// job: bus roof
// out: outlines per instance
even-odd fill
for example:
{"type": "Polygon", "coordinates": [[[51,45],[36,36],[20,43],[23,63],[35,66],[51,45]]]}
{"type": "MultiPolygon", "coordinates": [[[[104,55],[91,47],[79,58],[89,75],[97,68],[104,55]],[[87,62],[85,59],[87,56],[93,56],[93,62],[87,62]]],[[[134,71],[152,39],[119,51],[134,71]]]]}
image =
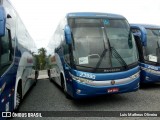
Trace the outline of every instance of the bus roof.
{"type": "Polygon", "coordinates": [[[89,12],[76,12],[74,13],[69,13],[65,16],[68,18],[75,18],[79,17],[92,18],[107,18],[105,17],[110,18],[114,18],[125,19],[125,17],[121,15],[108,13],[103,13],[89,12]]]}
{"type": "Polygon", "coordinates": [[[160,29],[160,26],[156,25],[146,24],[130,24],[131,28],[133,26],[142,27],[150,29],[160,29]]]}

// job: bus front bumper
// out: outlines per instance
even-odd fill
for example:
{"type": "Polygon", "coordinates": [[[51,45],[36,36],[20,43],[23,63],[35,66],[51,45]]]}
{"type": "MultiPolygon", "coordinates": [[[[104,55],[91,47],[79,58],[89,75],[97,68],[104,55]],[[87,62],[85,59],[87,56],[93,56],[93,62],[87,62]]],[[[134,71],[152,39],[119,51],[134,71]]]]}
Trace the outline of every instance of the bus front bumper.
{"type": "MultiPolygon", "coordinates": [[[[138,77],[131,81],[124,83],[117,84],[111,85],[107,85],[103,86],[99,84],[97,85],[93,84],[95,85],[87,84],[83,83],[75,81],[76,80],[73,80],[73,84],[74,88],[73,98],[77,99],[82,98],[95,96],[109,94],[115,94],[128,92],[137,91],[139,87],[139,82],[140,80],[139,75],[138,77]]],[[[106,81],[102,81],[103,84],[106,81]]]]}
{"type": "Polygon", "coordinates": [[[160,82],[160,71],[150,69],[142,67],[141,70],[142,68],[141,73],[141,83],[149,83],[160,82]]]}

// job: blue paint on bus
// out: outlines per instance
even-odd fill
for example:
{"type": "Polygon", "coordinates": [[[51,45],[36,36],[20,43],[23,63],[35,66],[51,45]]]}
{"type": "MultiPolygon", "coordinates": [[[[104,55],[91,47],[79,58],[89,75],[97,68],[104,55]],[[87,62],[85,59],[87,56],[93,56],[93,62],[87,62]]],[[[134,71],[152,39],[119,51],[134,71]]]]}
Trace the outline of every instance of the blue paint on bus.
{"type": "Polygon", "coordinates": [[[131,24],[131,29],[136,38],[137,37],[138,37],[137,42],[138,43],[137,46],[139,49],[139,53],[141,72],[141,83],[150,83],[159,82],[160,80],[160,53],[159,49],[160,35],[160,26],[155,25],[143,24],[131,24]]]}
{"type": "Polygon", "coordinates": [[[49,78],[61,86],[66,94],[76,99],[100,95],[109,94],[113,94],[129,92],[138,90],[140,78],[139,75],[138,56],[135,41],[133,35],[131,34],[130,27],[127,21],[124,16],[114,14],[102,13],[71,13],[67,14],[65,18],[61,21],[56,30],[51,41],[48,46],[50,49],[49,53],[51,56],[49,61],[50,65],[50,69],[48,71],[49,78]]]}

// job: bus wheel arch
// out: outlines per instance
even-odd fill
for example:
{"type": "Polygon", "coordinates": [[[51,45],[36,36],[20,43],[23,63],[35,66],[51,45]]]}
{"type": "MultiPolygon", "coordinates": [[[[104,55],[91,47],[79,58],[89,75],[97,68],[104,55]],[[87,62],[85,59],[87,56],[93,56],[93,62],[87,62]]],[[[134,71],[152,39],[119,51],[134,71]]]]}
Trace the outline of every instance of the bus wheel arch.
{"type": "Polygon", "coordinates": [[[72,99],[72,98],[67,92],[67,88],[65,78],[63,73],[60,73],[61,86],[64,93],[67,99],[72,99]]]}

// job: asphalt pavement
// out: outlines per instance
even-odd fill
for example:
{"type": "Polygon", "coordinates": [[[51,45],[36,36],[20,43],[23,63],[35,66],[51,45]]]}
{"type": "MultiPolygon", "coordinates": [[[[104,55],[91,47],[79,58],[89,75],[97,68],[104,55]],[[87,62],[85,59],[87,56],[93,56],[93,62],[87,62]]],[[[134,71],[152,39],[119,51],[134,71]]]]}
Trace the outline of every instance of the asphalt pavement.
{"type": "MultiPolygon", "coordinates": [[[[39,79],[36,86],[31,89],[25,97],[20,107],[20,111],[18,112],[29,111],[160,111],[160,84],[155,84],[147,85],[138,91],[136,92],[127,93],[121,94],[109,95],[101,96],[93,98],[81,100],[75,101],[77,100],[71,100],[66,98],[61,89],[55,83],[51,82],[47,79],[39,79]]],[[[126,117],[118,118],[114,117],[112,118],[106,117],[108,118],[98,117],[83,117],[84,120],[93,119],[97,120],[108,119],[116,119],[121,120],[126,119],[132,119],[137,120],[140,118],[130,118],[126,117]]],[[[61,120],[62,118],[65,120],[69,120],[74,119],[79,120],[83,119],[79,116],[78,118],[72,117],[57,117],[49,118],[51,117],[43,118],[37,118],[37,120],[51,120],[49,119],[61,120]]],[[[157,120],[160,119],[160,118],[153,117],[147,118],[142,118],[141,116],[140,120],[153,119],[157,120]]],[[[13,118],[13,120],[21,119],[28,120],[28,118],[13,118]]],[[[36,118],[31,118],[34,119],[36,118]]]]}

